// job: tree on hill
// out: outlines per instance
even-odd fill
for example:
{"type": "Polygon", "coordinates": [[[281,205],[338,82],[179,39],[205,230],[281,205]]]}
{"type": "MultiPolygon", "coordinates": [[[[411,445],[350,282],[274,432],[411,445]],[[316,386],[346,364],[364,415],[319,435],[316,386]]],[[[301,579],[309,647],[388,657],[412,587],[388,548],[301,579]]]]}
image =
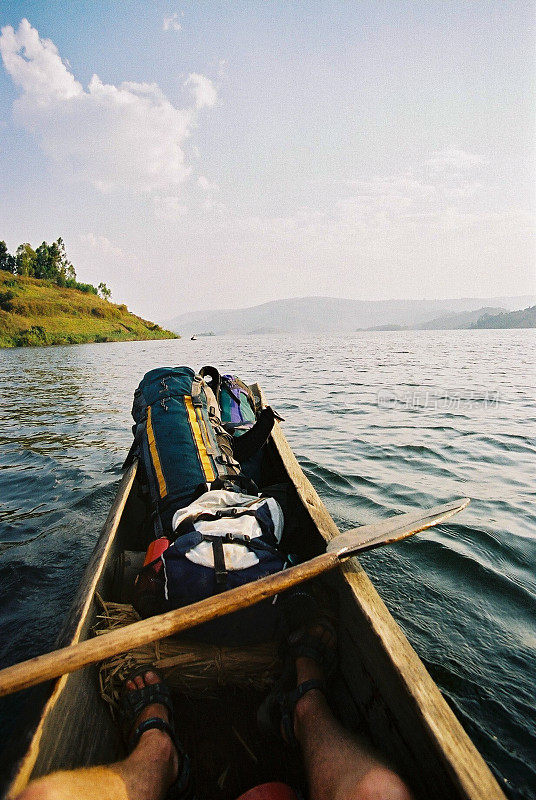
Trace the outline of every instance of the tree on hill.
{"type": "Polygon", "coordinates": [[[67,257],[65,246],[61,237],[50,245],[44,240],[35,251],[29,243],[22,244],[17,248],[15,262],[17,274],[40,279],[47,279],[55,281],[59,286],[67,286],[70,280],[76,282],[76,273],[73,266],[67,257]]]}
{"type": "Polygon", "coordinates": [[[16,251],[16,273],[23,276],[33,277],[35,273],[35,267],[37,260],[37,256],[36,252],[29,243],[25,243],[19,245],[16,251]]]}
{"type": "Polygon", "coordinates": [[[516,328],[536,328],[536,306],[532,306],[525,309],[517,310],[510,312],[502,313],[495,315],[486,314],[481,316],[471,327],[479,329],[493,329],[516,328]]]}
{"type": "Polygon", "coordinates": [[[64,281],[67,286],[69,281],[76,281],[76,273],[72,264],[67,257],[65,245],[63,240],[60,236],[58,239],[51,247],[55,247],[57,252],[57,273],[60,280],[64,281]]]}
{"type": "Polygon", "coordinates": [[[74,265],[68,260],[64,241],[60,237],[50,245],[44,240],[35,251],[29,243],[19,244],[15,256],[9,254],[5,241],[0,241],[0,268],[19,275],[52,281],[61,287],[77,289],[86,293],[99,294],[104,300],[110,300],[111,292],[105,284],[101,282],[98,289],[94,285],[78,282],[74,265]]]}
{"type": "Polygon", "coordinates": [[[0,270],[4,270],[10,272],[15,272],[16,262],[15,257],[9,253],[6,245],[5,241],[0,241],[0,270]]]}
{"type": "Polygon", "coordinates": [[[112,292],[111,291],[104,282],[100,282],[98,286],[98,292],[101,298],[108,301],[110,300],[112,292]]]}
{"type": "Polygon", "coordinates": [[[59,283],[59,279],[62,275],[61,252],[58,243],[59,242],[54,242],[49,246],[45,240],[36,250],[36,261],[34,269],[34,277],[41,279],[52,279],[59,283]]]}

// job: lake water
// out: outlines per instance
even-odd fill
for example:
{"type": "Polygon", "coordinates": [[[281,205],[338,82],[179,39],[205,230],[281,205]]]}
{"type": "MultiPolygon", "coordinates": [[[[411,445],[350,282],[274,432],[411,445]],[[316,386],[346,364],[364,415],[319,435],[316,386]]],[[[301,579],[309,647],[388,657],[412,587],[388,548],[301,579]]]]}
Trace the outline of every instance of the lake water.
{"type": "MultiPolygon", "coordinates": [[[[222,372],[235,372],[248,382],[259,380],[272,404],[285,417],[284,429],[300,463],[342,529],[384,518],[394,512],[427,507],[465,495],[473,502],[453,523],[365,555],[360,559],[376,587],[510,797],[536,798],[534,683],[536,660],[536,496],[534,483],[536,403],[535,374],[536,331],[509,331],[365,332],[343,337],[256,336],[247,339],[226,337],[2,351],[0,357],[0,662],[3,667],[51,648],[107,512],[131,438],[130,411],[133,391],[146,370],[162,365],[218,366],[222,372]]],[[[2,731],[9,734],[20,710],[20,699],[13,697],[0,702],[2,731]]]]}

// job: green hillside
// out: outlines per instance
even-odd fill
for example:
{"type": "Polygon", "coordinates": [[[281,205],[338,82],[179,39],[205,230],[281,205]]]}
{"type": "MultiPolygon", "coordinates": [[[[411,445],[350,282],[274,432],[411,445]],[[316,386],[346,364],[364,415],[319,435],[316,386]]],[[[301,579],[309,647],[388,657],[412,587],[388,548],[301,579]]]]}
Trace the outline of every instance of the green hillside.
{"type": "Polygon", "coordinates": [[[481,329],[525,328],[536,328],[536,305],[531,307],[506,313],[501,313],[493,315],[487,314],[480,317],[471,327],[481,329]]]}
{"type": "Polygon", "coordinates": [[[181,337],[129,312],[125,305],[116,305],[92,293],[73,288],[60,287],[53,281],[17,275],[0,269],[0,347],[32,346],[176,338],[181,337]]]}

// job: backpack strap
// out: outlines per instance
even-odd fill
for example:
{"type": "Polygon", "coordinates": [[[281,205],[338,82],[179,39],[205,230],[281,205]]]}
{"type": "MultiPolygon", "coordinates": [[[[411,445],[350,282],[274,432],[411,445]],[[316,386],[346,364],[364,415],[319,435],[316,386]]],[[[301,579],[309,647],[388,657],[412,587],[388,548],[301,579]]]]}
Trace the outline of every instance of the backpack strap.
{"type": "Polygon", "coordinates": [[[209,366],[205,366],[198,372],[205,380],[205,382],[208,386],[207,376],[210,380],[210,384],[209,386],[215,397],[217,405],[219,407],[221,380],[221,376],[219,372],[215,367],[209,366]]]}
{"type": "Polygon", "coordinates": [[[268,553],[281,557],[281,552],[275,547],[267,543],[258,537],[252,538],[246,535],[228,533],[222,536],[201,533],[193,528],[191,531],[179,537],[173,544],[170,549],[173,549],[180,554],[185,556],[189,551],[204,541],[211,542],[215,540],[220,540],[222,544],[235,544],[243,546],[255,553],[268,553]]]}
{"type": "Polygon", "coordinates": [[[217,593],[224,591],[227,587],[227,582],[228,574],[225,561],[225,556],[223,546],[223,542],[221,537],[214,537],[212,540],[212,545],[213,553],[216,588],[217,593]]]}
{"type": "Polygon", "coordinates": [[[192,380],[191,393],[192,402],[194,406],[202,407],[201,393],[201,389],[205,384],[201,375],[196,374],[192,380]]]}
{"type": "Polygon", "coordinates": [[[220,451],[220,455],[216,456],[215,460],[218,477],[223,479],[240,474],[240,465],[234,457],[232,439],[231,435],[223,428],[219,414],[219,406],[215,395],[210,386],[205,382],[201,376],[195,376],[200,380],[199,387],[203,386],[207,402],[207,410],[210,422],[220,451]]]}
{"type": "MultiPolygon", "coordinates": [[[[256,520],[261,530],[261,534],[265,542],[271,545],[273,549],[277,548],[278,542],[265,517],[255,509],[249,509],[239,510],[234,507],[229,509],[220,509],[214,512],[201,512],[185,517],[179,524],[174,532],[175,538],[180,538],[194,530],[196,522],[207,521],[215,521],[227,518],[232,519],[244,516],[253,516],[256,520]]],[[[234,536],[238,537],[238,534],[227,534],[230,536],[234,536]]],[[[249,536],[245,540],[250,541],[249,536]]]]}
{"type": "Polygon", "coordinates": [[[253,411],[256,413],[256,406],[255,399],[251,390],[249,386],[240,379],[235,376],[235,384],[247,394],[248,400],[253,411]]]}

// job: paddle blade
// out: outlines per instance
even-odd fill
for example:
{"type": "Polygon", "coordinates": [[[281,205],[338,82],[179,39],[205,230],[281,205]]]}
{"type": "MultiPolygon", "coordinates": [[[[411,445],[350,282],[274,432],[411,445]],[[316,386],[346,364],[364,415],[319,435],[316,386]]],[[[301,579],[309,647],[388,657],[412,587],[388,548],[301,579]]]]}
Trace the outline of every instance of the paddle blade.
{"type": "Polygon", "coordinates": [[[352,529],[336,536],[330,541],[327,547],[327,552],[333,552],[342,558],[347,558],[356,553],[398,541],[442,522],[465,508],[471,502],[467,497],[446,504],[437,506],[425,511],[418,511],[394,516],[380,522],[352,529]]]}

